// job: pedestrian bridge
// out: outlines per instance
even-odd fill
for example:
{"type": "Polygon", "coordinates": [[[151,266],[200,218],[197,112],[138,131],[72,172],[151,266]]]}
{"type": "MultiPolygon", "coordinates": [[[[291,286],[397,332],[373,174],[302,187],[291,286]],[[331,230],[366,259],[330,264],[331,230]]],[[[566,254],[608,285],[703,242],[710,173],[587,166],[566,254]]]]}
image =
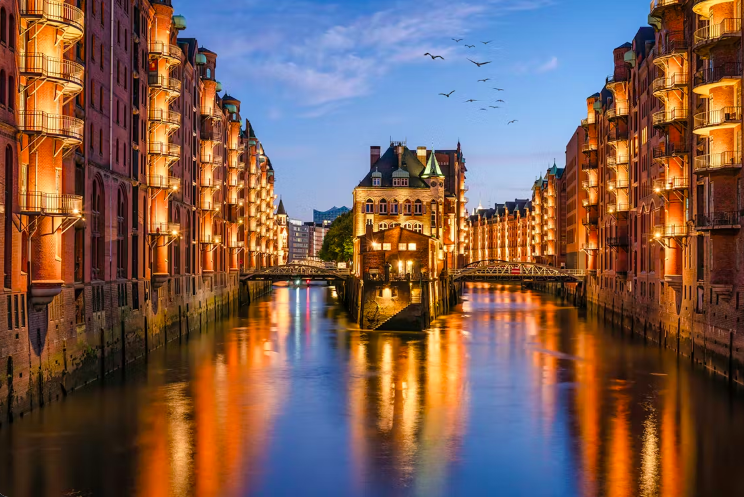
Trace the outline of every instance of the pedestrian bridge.
{"type": "Polygon", "coordinates": [[[349,270],[343,270],[333,269],[320,265],[298,264],[286,264],[288,265],[278,266],[256,271],[243,273],[240,278],[244,281],[253,281],[258,280],[281,281],[310,280],[337,280],[344,279],[350,275],[349,270]]]}
{"type": "Polygon", "coordinates": [[[497,260],[485,260],[472,263],[462,269],[452,273],[455,281],[550,281],[581,282],[586,274],[586,270],[570,270],[526,262],[512,262],[497,260]]]}

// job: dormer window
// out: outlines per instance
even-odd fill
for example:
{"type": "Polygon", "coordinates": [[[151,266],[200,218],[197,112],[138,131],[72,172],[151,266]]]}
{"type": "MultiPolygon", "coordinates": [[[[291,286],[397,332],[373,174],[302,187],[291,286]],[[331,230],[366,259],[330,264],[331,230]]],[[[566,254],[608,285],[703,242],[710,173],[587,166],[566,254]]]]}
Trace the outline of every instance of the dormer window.
{"type": "Polygon", "coordinates": [[[381,185],[381,178],[373,178],[372,181],[372,185],[375,187],[380,187],[381,185]]]}
{"type": "Polygon", "coordinates": [[[408,187],[409,182],[408,178],[393,178],[393,186],[396,187],[408,187]]]}

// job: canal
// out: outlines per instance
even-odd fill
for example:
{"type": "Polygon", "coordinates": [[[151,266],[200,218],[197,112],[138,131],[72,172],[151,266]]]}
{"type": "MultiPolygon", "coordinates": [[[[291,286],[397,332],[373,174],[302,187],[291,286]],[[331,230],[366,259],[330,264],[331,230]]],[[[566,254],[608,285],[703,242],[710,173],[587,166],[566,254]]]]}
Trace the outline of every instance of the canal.
{"type": "Polygon", "coordinates": [[[473,284],[466,289],[462,306],[427,334],[366,334],[350,328],[329,287],[276,288],[271,298],[256,303],[239,316],[155,351],[145,361],[32,413],[0,431],[0,494],[8,496],[122,496],[363,495],[686,496],[744,496],[744,395],[665,350],[623,333],[553,297],[515,287],[473,284]]]}

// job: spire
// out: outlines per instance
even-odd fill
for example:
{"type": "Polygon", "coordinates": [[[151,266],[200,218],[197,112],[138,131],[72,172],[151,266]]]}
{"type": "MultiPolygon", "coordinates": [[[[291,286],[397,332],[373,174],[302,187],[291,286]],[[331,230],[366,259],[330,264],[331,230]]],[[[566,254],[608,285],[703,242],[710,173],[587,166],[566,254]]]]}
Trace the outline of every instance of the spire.
{"type": "Polygon", "coordinates": [[[438,177],[443,177],[439,164],[436,158],[436,153],[433,149],[428,160],[425,169],[421,177],[423,178],[438,177]]]}
{"type": "Polygon", "coordinates": [[[282,215],[286,216],[288,214],[287,213],[283,204],[283,201],[280,197],[280,200],[277,211],[277,215],[282,215]]]}

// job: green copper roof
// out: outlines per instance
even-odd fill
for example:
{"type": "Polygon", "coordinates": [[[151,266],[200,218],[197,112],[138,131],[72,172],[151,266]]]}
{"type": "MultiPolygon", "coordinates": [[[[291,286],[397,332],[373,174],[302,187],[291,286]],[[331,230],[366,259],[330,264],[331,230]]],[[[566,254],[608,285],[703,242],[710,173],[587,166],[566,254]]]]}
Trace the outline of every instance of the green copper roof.
{"type": "Polygon", "coordinates": [[[426,168],[421,176],[423,178],[438,177],[442,177],[444,176],[441,171],[440,166],[436,158],[435,152],[433,149],[432,152],[427,163],[426,168]]]}

